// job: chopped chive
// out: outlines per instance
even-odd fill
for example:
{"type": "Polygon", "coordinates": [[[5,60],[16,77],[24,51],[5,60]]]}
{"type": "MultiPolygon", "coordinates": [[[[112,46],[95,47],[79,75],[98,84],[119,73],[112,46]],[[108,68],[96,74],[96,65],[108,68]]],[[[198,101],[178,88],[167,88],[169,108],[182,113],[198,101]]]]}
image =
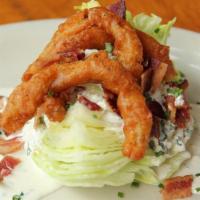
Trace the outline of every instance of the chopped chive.
{"type": "Polygon", "coordinates": [[[155,33],[159,33],[160,29],[161,28],[157,28],[154,30],[155,33]]]}
{"type": "Polygon", "coordinates": [[[200,187],[196,188],[196,191],[199,192],[200,192],[200,187]]]}
{"type": "Polygon", "coordinates": [[[111,43],[105,43],[105,49],[107,53],[112,53],[113,49],[113,47],[111,43]]]}
{"type": "Polygon", "coordinates": [[[161,156],[165,154],[163,151],[158,151],[160,152],[155,152],[155,156],[157,157],[161,156]]]}
{"type": "Polygon", "coordinates": [[[196,177],[199,177],[200,175],[200,173],[195,174],[196,177]]]}
{"type": "Polygon", "coordinates": [[[14,195],[12,198],[12,200],[22,200],[22,199],[24,195],[24,193],[22,192],[18,195],[14,195]]]}
{"type": "Polygon", "coordinates": [[[153,150],[155,149],[155,145],[156,146],[154,141],[152,140],[150,140],[149,144],[149,148],[153,150]]]}
{"type": "Polygon", "coordinates": [[[50,90],[49,90],[47,95],[49,96],[47,97],[53,97],[54,96],[54,92],[50,90]]]}
{"type": "Polygon", "coordinates": [[[172,95],[176,97],[180,96],[183,92],[183,90],[177,87],[170,87],[172,88],[167,88],[167,93],[172,95]]]}
{"type": "Polygon", "coordinates": [[[45,117],[41,116],[39,118],[39,124],[43,125],[44,124],[45,124],[44,118],[45,117]]]}
{"type": "Polygon", "coordinates": [[[161,182],[158,186],[160,188],[164,188],[164,186],[161,182]]]}
{"type": "Polygon", "coordinates": [[[66,103],[64,107],[66,111],[70,108],[70,106],[74,105],[71,103],[66,103]]]}
{"type": "Polygon", "coordinates": [[[146,99],[147,102],[151,102],[153,100],[151,96],[147,91],[144,95],[146,99]]]}
{"type": "Polygon", "coordinates": [[[93,117],[97,119],[97,115],[95,114],[93,114],[93,117]]]}
{"type": "Polygon", "coordinates": [[[136,181],[133,181],[131,184],[132,187],[139,187],[140,186],[140,182],[136,181]]]}
{"type": "Polygon", "coordinates": [[[165,119],[168,120],[170,115],[171,114],[167,111],[165,111],[164,114],[165,119]]]}
{"type": "Polygon", "coordinates": [[[118,192],[118,196],[119,198],[123,198],[125,196],[123,192],[118,192]]]}
{"type": "Polygon", "coordinates": [[[0,129],[0,135],[4,134],[3,133],[0,129]]]}

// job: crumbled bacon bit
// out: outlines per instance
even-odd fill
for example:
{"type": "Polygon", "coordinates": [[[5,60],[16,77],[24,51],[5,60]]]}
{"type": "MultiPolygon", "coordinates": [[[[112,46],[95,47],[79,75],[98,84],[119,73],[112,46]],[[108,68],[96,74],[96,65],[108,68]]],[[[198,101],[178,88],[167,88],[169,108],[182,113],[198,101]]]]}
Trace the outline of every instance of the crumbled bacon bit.
{"type": "Polygon", "coordinates": [[[185,90],[189,87],[189,83],[188,80],[184,80],[183,83],[180,84],[179,87],[180,88],[184,90],[185,90]]]}
{"type": "Polygon", "coordinates": [[[185,128],[187,123],[190,119],[190,106],[187,104],[185,104],[183,108],[177,110],[176,117],[176,123],[179,128],[185,128]]]}
{"type": "Polygon", "coordinates": [[[168,82],[168,85],[171,87],[177,87],[183,90],[186,90],[188,88],[189,84],[188,80],[184,80],[182,83],[178,84],[175,82],[168,82]]]}
{"type": "Polygon", "coordinates": [[[58,52],[59,56],[60,56],[60,60],[58,61],[63,62],[68,62],[69,59],[70,62],[74,61],[81,60],[85,58],[85,53],[80,50],[70,50],[72,51],[62,52],[58,52]]]}
{"type": "Polygon", "coordinates": [[[75,102],[77,99],[78,94],[86,89],[85,87],[81,86],[75,86],[77,87],[72,87],[65,91],[61,92],[60,97],[64,102],[68,104],[72,104],[75,103],[75,102]]]}
{"type": "Polygon", "coordinates": [[[20,160],[11,156],[5,156],[0,162],[0,179],[3,180],[3,177],[7,176],[11,174],[13,169],[21,162],[20,160]]]}
{"type": "Polygon", "coordinates": [[[108,90],[104,88],[104,97],[110,107],[112,111],[118,114],[119,114],[119,111],[117,107],[117,95],[116,95],[108,90]]]}
{"type": "Polygon", "coordinates": [[[171,200],[175,199],[182,198],[190,197],[192,194],[192,188],[193,176],[191,175],[186,175],[188,176],[180,177],[176,177],[168,179],[164,181],[164,187],[161,192],[164,200],[171,200]]]}
{"type": "Polygon", "coordinates": [[[101,111],[102,109],[100,106],[86,98],[87,97],[81,96],[79,96],[78,101],[84,105],[88,108],[93,111],[101,111]]]}
{"type": "Polygon", "coordinates": [[[166,103],[165,101],[167,109],[169,112],[169,117],[170,121],[174,123],[176,119],[176,112],[177,110],[175,104],[175,97],[170,95],[168,96],[166,96],[165,99],[166,103]]]}

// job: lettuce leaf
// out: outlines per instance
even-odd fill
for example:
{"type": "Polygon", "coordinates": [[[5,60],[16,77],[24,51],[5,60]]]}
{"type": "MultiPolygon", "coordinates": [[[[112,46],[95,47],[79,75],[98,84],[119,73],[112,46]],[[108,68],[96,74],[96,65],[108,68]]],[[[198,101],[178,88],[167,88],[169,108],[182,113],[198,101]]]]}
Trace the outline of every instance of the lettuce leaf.
{"type": "Polygon", "coordinates": [[[83,10],[92,8],[96,7],[100,7],[101,6],[99,2],[95,0],[91,0],[87,2],[83,2],[81,5],[77,6],[74,6],[75,11],[76,10],[83,11],[83,10]]]}
{"type": "Polygon", "coordinates": [[[50,122],[45,130],[41,130],[41,140],[32,154],[32,157],[37,166],[41,168],[45,172],[59,181],[64,185],[70,186],[91,187],[101,187],[105,185],[118,186],[130,183],[134,180],[147,184],[158,185],[161,180],[160,173],[167,177],[172,175],[188,157],[188,153],[180,153],[156,157],[154,152],[149,148],[145,156],[142,160],[137,161],[133,161],[122,155],[122,151],[124,139],[124,135],[122,127],[123,122],[119,120],[109,120],[105,117],[110,111],[92,111],[77,101],[75,104],[71,106],[63,122],[60,123],[50,122]],[[165,170],[165,166],[170,166],[170,170],[165,170]],[[116,127],[113,129],[109,127],[116,127]]]}
{"type": "Polygon", "coordinates": [[[168,36],[169,36],[171,27],[173,26],[176,21],[176,18],[173,19],[166,24],[161,24],[162,20],[161,18],[153,14],[150,15],[150,16],[143,13],[141,13],[135,16],[133,16],[131,12],[127,10],[126,13],[126,19],[130,24],[133,27],[141,31],[146,33],[156,39],[159,43],[164,44],[166,44],[168,36]]]}

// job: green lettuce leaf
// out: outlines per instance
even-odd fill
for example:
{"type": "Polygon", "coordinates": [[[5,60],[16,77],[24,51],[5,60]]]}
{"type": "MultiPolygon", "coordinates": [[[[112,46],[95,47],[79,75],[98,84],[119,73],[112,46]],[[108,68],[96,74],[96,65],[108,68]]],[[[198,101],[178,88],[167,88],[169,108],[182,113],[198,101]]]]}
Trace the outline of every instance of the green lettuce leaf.
{"type": "Polygon", "coordinates": [[[173,26],[176,21],[176,18],[173,19],[166,24],[161,24],[162,20],[161,18],[153,14],[150,15],[150,16],[143,13],[141,13],[135,16],[133,16],[131,12],[127,10],[126,13],[126,19],[130,24],[130,25],[139,30],[146,33],[156,39],[159,43],[164,44],[166,44],[168,36],[169,36],[171,27],[173,26]]]}
{"type": "Polygon", "coordinates": [[[95,0],[91,0],[87,2],[83,2],[81,5],[77,6],[74,6],[75,11],[76,10],[83,11],[83,10],[92,8],[96,7],[100,7],[101,6],[99,2],[95,0]]]}

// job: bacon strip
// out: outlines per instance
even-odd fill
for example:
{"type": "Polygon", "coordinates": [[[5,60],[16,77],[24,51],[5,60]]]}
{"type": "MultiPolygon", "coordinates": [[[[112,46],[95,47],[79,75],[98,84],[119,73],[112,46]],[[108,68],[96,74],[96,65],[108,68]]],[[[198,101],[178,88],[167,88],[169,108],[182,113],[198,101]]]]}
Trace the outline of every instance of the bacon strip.
{"type": "Polygon", "coordinates": [[[3,158],[0,162],[0,181],[1,181],[4,179],[2,178],[11,174],[13,169],[21,162],[20,160],[14,157],[10,156],[7,156],[3,158]]]}
{"type": "Polygon", "coordinates": [[[141,31],[137,30],[137,34],[138,36],[141,41],[143,48],[145,58],[150,59],[156,59],[160,61],[161,62],[168,64],[167,72],[166,73],[165,80],[168,81],[172,80],[176,75],[176,71],[173,66],[173,64],[169,57],[169,47],[164,45],[159,44],[154,38],[141,31]]]}
{"type": "Polygon", "coordinates": [[[88,108],[93,111],[101,111],[102,109],[100,106],[86,98],[87,97],[81,96],[78,98],[78,101],[84,105],[88,108]]]}
{"type": "Polygon", "coordinates": [[[145,70],[141,76],[141,89],[143,93],[147,91],[151,88],[152,74],[152,68],[147,68],[149,69],[145,70]]]}
{"type": "Polygon", "coordinates": [[[192,188],[193,176],[191,175],[186,175],[188,176],[180,177],[176,177],[168,179],[164,181],[164,188],[161,192],[164,200],[170,200],[189,197],[192,195],[192,188]]]}
{"type": "Polygon", "coordinates": [[[161,62],[157,61],[153,66],[153,75],[152,79],[151,92],[154,93],[160,86],[166,74],[168,68],[168,64],[161,62]]]}
{"type": "Polygon", "coordinates": [[[23,145],[23,143],[20,139],[19,141],[19,138],[15,138],[8,140],[2,139],[1,137],[0,142],[0,154],[4,155],[16,152],[22,149],[23,145]]]}

